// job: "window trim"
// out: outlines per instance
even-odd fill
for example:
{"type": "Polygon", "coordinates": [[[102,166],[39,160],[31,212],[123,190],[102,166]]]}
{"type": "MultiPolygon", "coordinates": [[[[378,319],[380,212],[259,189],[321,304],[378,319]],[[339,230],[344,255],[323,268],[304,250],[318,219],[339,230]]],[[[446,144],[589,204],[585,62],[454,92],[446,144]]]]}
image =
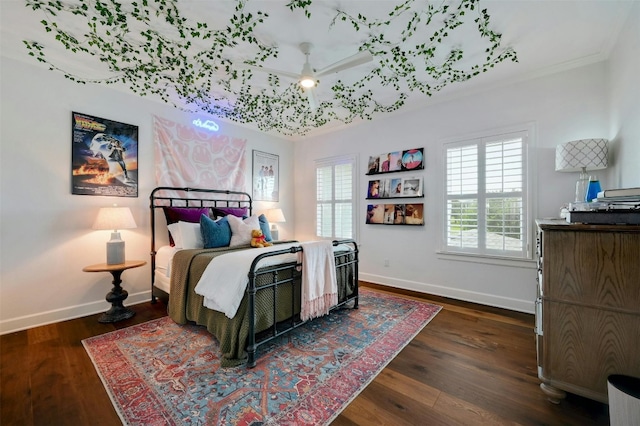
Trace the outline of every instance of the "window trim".
{"type": "MultiPolygon", "coordinates": [[[[352,239],[357,241],[358,233],[358,212],[359,204],[357,195],[358,187],[358,167],[359,163],[357,154],[347,154],[317,159],[314,162],[314,184],[316,212],[314,219],[314,231],[315,237],[324,240],[333,240],[339,238],[334,236],[330,237],[324,237],[317,235],[318,224],[317,211],[318,200],[317,197],[317,170],[322,167],[333,166],[344,164],[352,164],[352,192],[351,196],[352,214],[351,220],[352,226],[352,239]]],[[[334,197],[331,202],[335,202],[334,197]]],[[[335,233],[335,225],[334,230],[335,233]]]]}
{"type": "MultiPolygon", "coordinates": [[[[441,152],[441,174],[443,181],[440,186],[441,198],[440,220],[438,222],[441,227],[440,238],[440,249],[436,251],[439,258],[444,259],[512,266],[520,266],[529,267],[533,258],[534,249],[533,244],[535,240],[534,233],[535,229],[533,216],[535,201],[535,187],[536,183],[532,173],[536,168],[537,160],[535,154],[535,147],[537,143],[536,124],[532,122],[482,131],[440,140],[441,152]],[[525,218],[523,223],[525,239],[525,246],[522,256],[510,256],[497,253],[459,250],[451,250],[447,244],[447,187],[448,183],[447,172],[447,149],[456,145],[472,144],[483,139],[496,139],[503,135],[525,132],[527,137],[523,147],[523,175],[525,180],[522,190],[522,197],[525,205],[523,211],[525,218]]],[[[484,168],[485,164],[478,166],[484,168]]]]}

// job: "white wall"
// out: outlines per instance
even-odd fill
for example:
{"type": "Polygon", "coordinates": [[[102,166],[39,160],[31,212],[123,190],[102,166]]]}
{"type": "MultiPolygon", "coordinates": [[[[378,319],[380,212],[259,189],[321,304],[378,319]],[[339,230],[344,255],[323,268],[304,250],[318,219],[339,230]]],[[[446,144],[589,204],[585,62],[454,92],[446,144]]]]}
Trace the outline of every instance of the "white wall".
{"type": "MultiPolygon", "coordinates": [[[[313,160],[331,155],[357,153],[359,157],[358,241],[361,245],[360,278],[378,283],[524,311],[532,313],[536,287],[534,262],[506,266],[450,260],[436,254],[441,247],[443,183],[442,141],[482,131],[533,122],[536,129],[535,147],[531,153],[538,160],[533,175],[535,211],[532,219],[557,216],[561,205],[572,200],[577,174],[554,172],[555,146],[569,140],[593,137],[611,138],[616,134],[609,127],[609,118],[606,63],[599,63],[585,67],[434,105],[424,109],[362,124],[351,129],[310,139],[296,144],[296,235],[300,238],[312,238],[314,234],[313,216],[306,213],[314,203],[313,184],[313,160]],[[419,227],[365,225],[367,175],[366,167],[368,156],[415,147],[425,147],[426,164],[423,173],[425,184],[425,227],[419,227]],[[384,259],[389,259],[389,267],[384,267],[384,259]]],[[[627,164],[638,163],[640,159],[637,150],[627,164]]],[[[630,110],[621,107],[621,114],[630,110]]]]}
{"type": "MultiPolygon", "coordinates": [[[[121,231],[126,244],[126,258],[149,260],[150,243],[149,216],[149,195],[155,184],[152,126],[152,116],[156,115],[181,123],[189,123],[192,117],[160,102],[149,101],[137,96],[94,85],[81,85],[67,81],[62,76],[35,65],[2,57],[1,65],[0,202],[0,333],[103,311],[110,306],[104,299],[111,286],[111,276],[107,273],[82,273],[83,266],[105,261],[105,244],[109,237],[109,231],[92,231],[91,227],[99,208],[114,203],[132,208],[138,229],[121,231]],[[71,110],[139,126],[139,198],[126,198],[71,195],[71,110]]],[[[246,190],[250,192],[252,149],[280,155],[280,193],[285,216],[293,219],[293,153],[292,142],[219,121],[221,133],[247,140],[246,154],[247,174],[246,190]]],[[[123,287],[130,293],[126,304],[150,300],[150,266],[126,271],[123,275],[123,287]]],[[[293,225],[291,221],[280,226],[282,238],[293,237],[293,225]]],[[[269,208],[273,203],[257,202],[256,209],[269,208]]]]}
{"type": "Polygon", "coordinates": [[[640,102],[638,98],[640,94],[640,2],[634,2],[626,23],[619,37],[619,41],[610,58],[609,65],[608,83],[610,88],[610,104],[611,110],[610,135],[613,139],[610,161],[617,167],[612,168],[609,188],[628,187],[640,187],[640,172],[638,167],[640,155],[640,102]]]}

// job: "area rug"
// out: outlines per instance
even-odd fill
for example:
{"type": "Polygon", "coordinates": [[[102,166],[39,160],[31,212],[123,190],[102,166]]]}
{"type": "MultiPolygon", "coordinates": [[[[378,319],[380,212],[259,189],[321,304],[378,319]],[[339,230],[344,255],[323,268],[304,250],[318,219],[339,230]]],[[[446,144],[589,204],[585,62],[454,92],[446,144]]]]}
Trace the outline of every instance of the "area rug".
{"type": "Polygon", "coordinates": [[[166,317],[87,339],[82,341],[123,423],[129,425],[322,425],[330,423],[413,338],[439,311],[442,307],[361,288],[359,309],[345,308],[334,311],[328,316],[315,319],[270,343],[259,348],[256,368],[220,368],[218,343],[202,326],[179,325],[166,317]]]}

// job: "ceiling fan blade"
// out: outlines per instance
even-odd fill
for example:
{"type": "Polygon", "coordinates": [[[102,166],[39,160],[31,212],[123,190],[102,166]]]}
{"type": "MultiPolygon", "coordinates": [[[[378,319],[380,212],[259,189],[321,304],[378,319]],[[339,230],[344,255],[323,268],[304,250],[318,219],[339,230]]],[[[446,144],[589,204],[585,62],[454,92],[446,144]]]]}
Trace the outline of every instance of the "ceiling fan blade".
{"type": "Polygon", "coordinates": [[[305,88],[304,90],[306,93],[310,108],[312,111],[316,111],[318,107],[318,102],[316,97],[314,88],[305,88]]]}
{"type": "Polygon", "coordinates": [[[334,73],[350,68],[372,61],[373,57],[368,51],[362,51],[341,60],[323,69],[318,71],[315,75],[318,77],[325,75],[334,73]]]}
{"type": "Polygon", "coordinates": [[[259,66],[250,65],[246,65],[249,67],[258,71],[259,71],[276,75],[279,75],[297,80],[301,77],[299,73],[294,73],[275,69],[259,66]]]}

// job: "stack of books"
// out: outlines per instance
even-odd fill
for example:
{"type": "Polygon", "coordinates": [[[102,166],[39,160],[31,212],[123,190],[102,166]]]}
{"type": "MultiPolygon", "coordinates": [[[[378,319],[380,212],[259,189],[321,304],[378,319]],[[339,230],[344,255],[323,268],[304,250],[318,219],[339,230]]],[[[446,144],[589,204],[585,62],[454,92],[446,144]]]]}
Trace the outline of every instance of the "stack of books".
{"type": "Polygon", "coordinates": [[[640,209],[640,187],[633,188],[610,189],[599,192],[595,201],[608,204],[611,208],[634,209],[640,209]]]}
{"type": "Polygon", "coordinates": [[[569,212],[566,217],[567,222],[574,223],[613,225],[614,224],[640,225],[640,187],[636,188],[630,188],[612,189],[599,192],[597,198],[591,203],[587,203],[588,208],[585,210],[574,210],[569,212]]]}

